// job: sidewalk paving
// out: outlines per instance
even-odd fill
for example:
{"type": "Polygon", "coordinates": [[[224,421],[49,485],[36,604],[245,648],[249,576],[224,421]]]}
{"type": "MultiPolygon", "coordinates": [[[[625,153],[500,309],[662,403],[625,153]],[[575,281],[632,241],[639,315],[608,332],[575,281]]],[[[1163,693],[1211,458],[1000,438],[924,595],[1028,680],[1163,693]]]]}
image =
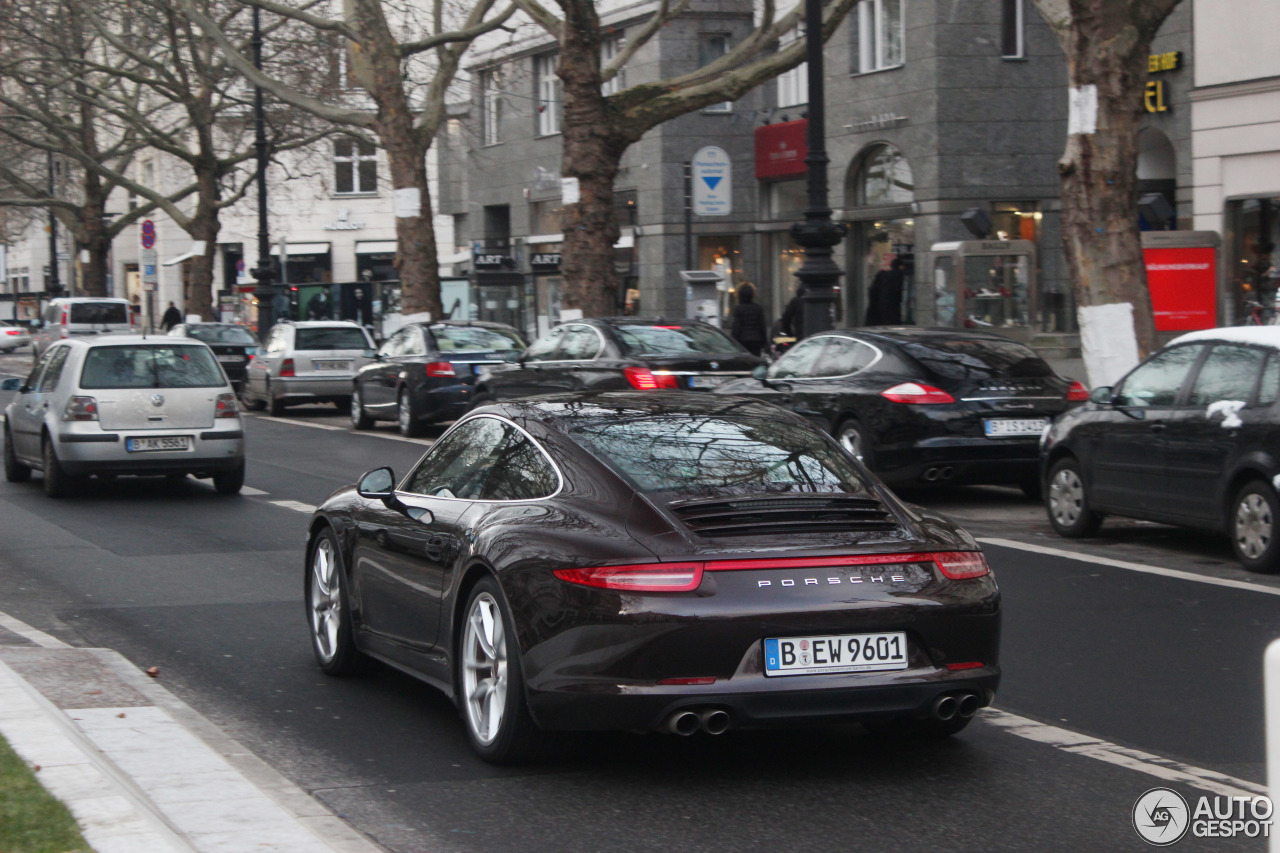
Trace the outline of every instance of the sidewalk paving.
{"type": "Polygon", "coordinates": [[[74,648],[0,612],[0,732],[24,761],[37,769],[36,778],[71,810],[87,842],[99,853],[319,853],[377,853],[380,849],[113,650],[74,648]]]}

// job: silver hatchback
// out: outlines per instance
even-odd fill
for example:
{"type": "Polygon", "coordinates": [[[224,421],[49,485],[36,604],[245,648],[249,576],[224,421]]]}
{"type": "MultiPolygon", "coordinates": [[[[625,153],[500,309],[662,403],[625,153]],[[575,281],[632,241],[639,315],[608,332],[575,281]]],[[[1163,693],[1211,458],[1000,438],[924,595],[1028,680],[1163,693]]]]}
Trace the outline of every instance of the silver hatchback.
{"type": "Polygon", "coordinates": [[[47,348],[25,380],[7,379],[0,388],[19,392],[4,412],[4,469],[8,482],[27,481],[33,469],[42,471],[45,492],[52,497],[67,496],[84,476],[141,475],[211,478],[219,494],[238,494],[245,477],[244,439],[237,398],[209,346],[197,341],[173,338],[114,335],[91,339],[58,341],[47,348]]]}
{"type": "Polygon", "coordinates": [[[332,402],[345,412],[350,406],[353,378],[362,366],[372,361],[374,343],[364,328],[351,321],[289,321],[273,326],[265,340],[262,350],[255,355],[249,365],[241,393],[245,407],[253,409],[267,407],[272,416],[282,415],[287,405],[332,402]]]}

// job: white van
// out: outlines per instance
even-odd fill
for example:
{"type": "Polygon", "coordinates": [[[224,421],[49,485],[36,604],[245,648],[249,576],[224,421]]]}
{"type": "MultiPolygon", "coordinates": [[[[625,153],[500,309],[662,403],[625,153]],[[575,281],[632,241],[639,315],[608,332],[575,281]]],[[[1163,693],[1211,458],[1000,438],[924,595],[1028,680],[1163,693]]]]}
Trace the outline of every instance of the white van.
{"type": "Polygon", "coordinates": [[[40,319],[32,321],[31,326],[34,347],[37,357],[56,341],[74,337],[90,336],[106,333],[128,333],[136,331],[136,322],[129,301],[118,298],[81,297],[65,297],[51,300],[46,307],[40,319]]]}

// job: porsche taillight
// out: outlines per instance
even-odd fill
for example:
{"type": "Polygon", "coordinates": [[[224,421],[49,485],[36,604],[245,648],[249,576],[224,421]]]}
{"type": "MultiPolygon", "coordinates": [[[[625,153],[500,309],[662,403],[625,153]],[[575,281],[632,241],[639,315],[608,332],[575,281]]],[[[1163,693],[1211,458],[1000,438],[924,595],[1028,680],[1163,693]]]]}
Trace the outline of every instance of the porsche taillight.
{"type": "Polygon", "coordinates": [[[881,396],[893,402],[905,404],[946,404],[955,402],[954,397],[946,391],[927,384],[915,382],[907,382],[896,385],[881,392],[881,396]]]}
{"type": "Polygon", "coordinates": [[[624,369],[624,373],[629,383],[638,390],[675,389],[679,387],[676,376],[670,373],[658,372],[642,367],[629,366],[624,369]]]}
{"type": "Polygon", "coordinates": [[[562,581],[579,585],[611,590],[638,592],[681,592],[696,589],[702,581],[703,563],[656,563],[555,570],[554,575],[562,581]]]}
{"type": "Polygon", "coordinates": [[[982,552],[968,551],[966,552],[943,552],[930,555],[942,574],[949,579],[958,580],[975,578],[985,576],[991,572],[982,552]]]}

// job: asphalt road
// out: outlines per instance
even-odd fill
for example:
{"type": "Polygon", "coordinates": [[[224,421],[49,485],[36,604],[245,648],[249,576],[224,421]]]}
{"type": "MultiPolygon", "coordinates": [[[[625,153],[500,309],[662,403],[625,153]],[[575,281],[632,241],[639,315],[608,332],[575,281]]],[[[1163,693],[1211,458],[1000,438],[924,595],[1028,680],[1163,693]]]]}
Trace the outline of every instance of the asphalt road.
{"type": "MultiPolygon", "coordinates": [[[[1130,824],[1132,803],[1178,761],[1193,776],[1216,772],[1253,785],[1264,783],[1261,652],[1280,632],[1275,595],[1280,583],[1239,571],[1220,540],[1150,525],[1109,523],[1098,538],[1075,544],[1052,536],[1039,507],[1009,489],[969,489],[909,496],[952,513],[978,536],[1066,550],[1080,556],[1061,556],[988,543],[987,552],[1005,596],[1004,683],[996,708],[950,742],[912,742],[867,735],[857,726],[681,739],[652,734],[569,738],[560,757],[535,766],[496,769],[472,757],[456,712],[437,692],[389,669],[347,681],[325,678],[316,668],[308,645],[301,596],[306,509],[368,469],[384,464],[404,472],[424,446],[397,438],[388,424],[371,434],[351,434],[333,408],[293,409],[285,420],[246,416],[249,460],[246,495],[222,499],[205,482],[123,481],[91,485],[81,497],[57,502],[46,500],[37,483],[0,485],[0,609],[73,645],[113,647],[141,667],[158,666],[167,687],[381,844],[393,851],[814,850],[1146,850],[1130,824]],[[1257,588],[1233,588],[1091,562],[1093,556],[1183,570],[1199,577],[1249,581],[1257,588]]],[[[1186,838],[1178,850],[1263,849],[1262,841],[1186,838]]],[[[1190,799],[1209,791],[1184,779],[1172,785],[1190,799]]],[[[19,373],[16,357],[0,357],[0,373],[19,373]]]]}

